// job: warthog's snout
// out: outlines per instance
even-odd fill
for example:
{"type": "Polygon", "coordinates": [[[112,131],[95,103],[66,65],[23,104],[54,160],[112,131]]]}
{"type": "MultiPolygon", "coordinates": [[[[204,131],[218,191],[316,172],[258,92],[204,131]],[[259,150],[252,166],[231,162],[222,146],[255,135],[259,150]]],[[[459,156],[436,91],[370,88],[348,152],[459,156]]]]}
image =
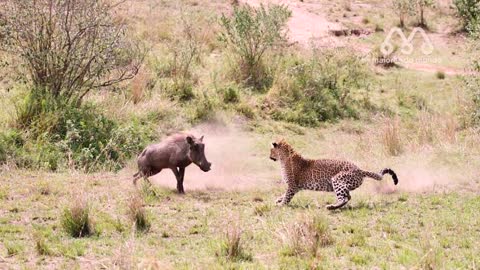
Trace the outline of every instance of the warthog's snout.
{"type": "Polygon", "coordinates": [[[204,165],[200,167],[202,171],[207,172],[211,170],[211,166],[212,164],[207,162],[206,165],[204,165]]]}

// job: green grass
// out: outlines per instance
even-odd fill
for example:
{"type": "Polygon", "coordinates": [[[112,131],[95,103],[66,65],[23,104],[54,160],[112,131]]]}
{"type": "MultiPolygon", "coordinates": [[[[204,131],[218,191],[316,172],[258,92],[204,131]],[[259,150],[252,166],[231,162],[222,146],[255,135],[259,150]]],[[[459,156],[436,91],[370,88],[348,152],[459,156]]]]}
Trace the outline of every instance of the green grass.
{"type": "Polygon", "coordinates": [[[275,198],[284,191],[284,186],[276,184],[262,190],[228,191],[191,191],[183,196],[171,192],[169,199],[155,200],[146,206],[152,217],[150,231],[146,234],[133,234],[135,227],[128,225],[118,229],[118,222],[129,224],[127,196],[134,190],[126,175],[103,174],[99,176],[83,175],[75,177],[59,174],[48,174],[52,185],[58,188],[58,196],[54,199],[27,191],[43,184],[30,181],[32,172],[17,171],[15,175],[2,174],[0,181],[9,186],[11,193],[22,200],[9,200],[0,205],[2,215],[0,230],[0,256],[6,260],[6,265],[24,264],[23,257],[43,261],[42,266],[61,262],[67,265],[83,265],[88,261],[97,261],[111,268],[117,261],[122,243],[132,243],[134,247],[125,252],[137,263],[153,258],[162,264],[182,269],[238,267],[257,268],[290,268],[298,265],[310,265],[321,259],[323,267],[340,269],[359,267],[410,268],[433,263],[439,268],[469,268],[479,263],[474,255],[480,252],[477,243],[480,239],[477,230],[479,217],[480,197],[474,193],[460,191],[420,194],[372,194],[363,188],[352,194],[352,200],[346,208],[332,212],[326,210],[325,205],[333,201],[333,194],[314,192],[302,192],[296,195],[289,207],[279,207],[274,205],[275,198]],[[279,234],[285,225],[316,216],[322,215],[321,222],[314,223],[318,230],[323,232],[328,223],[328,236],[335,240],[319,247],[315,256],[284,256],[280,248],[283,242],[279,234]],[[91,212],[102,232],[97,236],[92,238],[75,239],[65,233],[59,225],[63,208],[57,207],[71,200],[70,190],[90,190],[89,202],[95,210],[91,212]],[[247,251],[246,259],[236,260],[225,260],[219,255],[222,238],[229,221],[234,221],[242,231],[241,240],[247,251]],[[100,180],[94,187],[89,184],[93,177],[100,180]],[[17,212],[8,211],[14,206],[21,210],[17,212]],[[75,261],[82,256],[85,260],[75,261]],[[202,200],[207,195],[210,200],[202,200]]]}

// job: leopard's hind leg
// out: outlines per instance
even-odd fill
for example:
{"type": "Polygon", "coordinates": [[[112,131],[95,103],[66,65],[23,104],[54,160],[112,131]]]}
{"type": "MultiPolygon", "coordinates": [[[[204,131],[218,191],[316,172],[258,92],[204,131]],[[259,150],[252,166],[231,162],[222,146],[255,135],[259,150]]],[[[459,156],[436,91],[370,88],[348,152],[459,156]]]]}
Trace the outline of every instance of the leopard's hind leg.
{"type": "Polygon", "coordinates": [[[332,178],[332,182],[333,190],[334,191],[336,195],[337,201],[335,204],[327,205],[326,209],[330,210],[334,210],[342,207],[346,204],[347,204],[351,197],[349,193],[349,188],[347,185],[347,181],[349,177],[350,177],[348,173],[340,173],[338,174],[332,178]]]}

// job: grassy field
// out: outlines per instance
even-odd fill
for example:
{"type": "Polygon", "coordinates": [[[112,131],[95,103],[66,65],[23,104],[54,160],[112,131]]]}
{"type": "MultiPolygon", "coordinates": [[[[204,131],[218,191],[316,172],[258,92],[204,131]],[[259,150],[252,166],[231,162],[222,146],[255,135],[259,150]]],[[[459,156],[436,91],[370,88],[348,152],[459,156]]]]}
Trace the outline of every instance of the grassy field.
{"type": "MultiPolygon", "coordinates": [[[[400,268],[437,269],[475,269],[478,264],[479,216],[480,198],[475,193],[461,190],[423,193],[397,192],[386,194],[365,191],[365,187],[353,194],[353,199],[348,207],[331,213],[324,206],[335,201],[331,193],[300,192],[288,207],[276,207],[273,202],[284,189],[279,183],[269,187],[231,191],[219,189],[189,191],[183,196],[177,195],[171,188],[141,188],[146,197],[146,207],[153,227],[146,233],[135,233],[131,222],[127,217],[129,199],[135,191],[128,178],[123,174],[75,175],[16,171],[2,174],[1,263],[2,268],[100,268],[207,269],[240,268],[244,269],[367,268],[395,269],[400,268]],[[74,239],[64,233],[59,221],[63,208],[75,203],[80,195],[88,200],[96,230],[95,235],[89,238],[74,239]],[[329,227],[325,231],[331,242],[315,251],[297,255],[292,250],[299,237],[293,228],[315,218],[319,219],[329,227]],[[232,230],[239,230],[246,258],[235,261],[226,260],[221,250],[227,235],[232,230]]],[[[308,248],[307,243],[299,241],[300,248],[308,248]]]]}
{"type": "MultiPolygon", "coordinates": [[[[392,157],[382,150],[381,137],[374,138],[371,133],[354,129],[368,129],[368,124],[345,123],[317,130],[289,131],[282,125],[268,125],[287,137],[300,151],[310,157],[332,157],[353,160],[363,167],[374,171],[389,165],[397,171],[401,182],[396,187],[387,176],[382,183],[367,179],[363,186],[351,194],[353,198],[346,208],[331,212],[324,207],[335,200],[332,193],[310,192],[304,191],[296,195],[290,206],[280,207],[274,204],[275,199],[285,191],[285,184],[279,183],[279,166],[268,159],[269,140],[276,135],[269,132],[236,131],[207,134],[207,157],[213,164],[213,170],[206,174],[195,168],[188,168],[185,183],[187,195],[176,194],[173,174],[165,171],[153,179],[153,187],[140,183],[136,189],[132,184],[133,165],[117,173],[82,174],[77,172],[59,173],[5,169],[0,177],[1,221],[0,267],[5,268],[82,268],[213,269],[235,268],[248,269],[362,268],[475,269],[478,264],[479,214],[480,198],[477,193],[480,187],[480,178],[474,169],[480,165],[475,153],[451,145],[431,150],[420,147],[414,152],[392,157]],[[73,238],[66,233],[62,224],[64,211],[81,201],[87,201],[95,233],[89,238],[73,238]],[[129,213],[129,205],[136,196],[142,197],[151,227],[147,232],[137,232],[129,213]],[[319,222],[328,227],[321,230],[329,239],[328,243],[312,252],[309,247],[315,237],[297,229],[307,227],[312,222],[319,222]],[[240,233],[240,243],[244,251],[243,258],[229,260],[224,254],[226,235],[240,233]],[[235,155],[226,156],[224,149],[228,146],[235,155]]],[[[203,130],[212,130],[211,125],[203,130]]]]}
{"type": "MultiPolygon", "coordinates": [[[[0,269],[422,269],[478,269],[480,264],[480,195],[480,134],[477,126],[471,124],[472,97],[465,87],[462,71],[468,69],[476,54],[468,50],[471,44],[464,34],[458,33],[459,23],[448,1],[439,1],[437,7],[426,11],[429,36],[435,44],[432,56],[440,61],[425,68],[417,65],[385,69],[374,65],[369,52],[382,42],[388,29],[399,23],[394,11],[386,1],[284,1],[310,20],[323,19],[354,29],[370,29],[373,33],[363,36],[327,37],[336,40],[324,51],[292,39],[291,45],[266,52],[265,70],[268,80],[262,90],[246,85],[238,77],[242,71],[232,50],[218,39],[220,15],[231,14],[236,1],[146,1],[128,1],[117,13],[149,49],[140,73],[131,81],[112,89],[93,91],[84,99],[100,113],[119,124],[142,123],[157,141],[176,131],[190,131],[197,135],[205,135],[206,157],[213,164],[210,172],[204,173],[193,165],[186,170],[185,195],[176,194],[174,175],[166,170],[152,178],[152,186],[140,180],[137,186],[132,185],[132,176],[137,170],[134,157],[125,161],[121,170],[113,172],[103,170],[86,173],[63,158],[56,171],[49,171],[41,159],[43,150],[61,146],[64,141],[57,141],[42,148],[41,136],[33,140],[29,131],[21,133],[30,152],[17,151],[0,166],[0,269]],[[346,159],[372,172],[390,167],[398,173],[399,183],[396,187],[388,175],[380,182],[369,179],[352,194],[352,200],[341,210],[328,211],[325,206],[336,201],[333,193],[301,191],[288,206],[279,207],[273,202],[286,190],[286,184],[280,182],[280,165],[268,159],[271,142],[285,137],[304,157],[346,159]],[[283,119],[275,118],[274,109],[287,110],[298,104],[287,103],[291,97],[307,107],[313,104],[302,98],[307,87],[325,86],[317,81],[334,78],[334,83],[343,84],[348,67],[336,69],[353,55],[359,57],[366,84],[351,92],[360,107],[353,116],[335,118],[309,125],[289,115],[283,119]],[[327,78],[316,74],[290,75],[316,61],[326,66],[327,78]],[[328,65],[320,55],[339,44],[354,48],[355,52],[336,50],[340,57],[328,65]],[[188,46],[198,46],[184,78],[176,74],[183,64],[179,58],[190,53],[188,46]],[[87,221],[81,229],[89,237],[73,237],[70,231],[75,215],[87,221]],[[33,160],[30,168],[20,168],[15,158],[33,160]]],[[[12,72],[23,67],[0,69],[0,159],[2,155],[2,135],[16,130],[15,120],[30,88],[12,72]]],[[[293,17],[292,32],[302,24],[301,18],[293,17]]],[[[406,23],[409,30],[414,26],[415,18],[409,15],[406,23]]],[[[0,53],[3,60],[15,61],[15,56],[0,53]]],[[[59,148],[58,156],[70,149],[59,148]]],[[[411,57],[422,57],[417,50],[411,57]]],[[[260,1],[239,1],[256,4],[260,1]]]]}

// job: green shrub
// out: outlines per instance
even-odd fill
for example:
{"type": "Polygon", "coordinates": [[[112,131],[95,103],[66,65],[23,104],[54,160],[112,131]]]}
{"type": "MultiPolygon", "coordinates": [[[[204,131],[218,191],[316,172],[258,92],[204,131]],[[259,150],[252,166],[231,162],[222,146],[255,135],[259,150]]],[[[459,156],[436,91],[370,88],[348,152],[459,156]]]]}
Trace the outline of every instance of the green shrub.
{"type": "Polygon", "coordinates": [[[61,224],[64,230],[71,236],[76,238],[81,237],[87,237],[95,233],[95,231],[93,223],[90,217],[90,207],[84,202],[80,201],[76,201],[73,206],[69,208],[65,208],[62,216],[61,217],[61,224]]]}
{"type": "Polygon", "coordinates": [[[190,103],[190,108],[188,108],[190,121],[193,123],[197,123],[203,121],[209,120],[214,115],[215,111],[215,104],[216,106],[215,100],[206,93],[205,92],[200,96],[199,94],[198,98],[190,103]]]}
{"type": "Polygon", "coordinates": [[[234,11],[232,16],[228,16],[222,15],[220,22],[222,29],[220,39],[225,42],[236,56],[238,61],[236,64],[239,68],[240,74],[236,74],[237,78],[243,83],[248,86],[252,86],[257,89],[261,89],[268,83],[268,79],[263,60],[265,53],[272,48],[286,42],[286,24],[291,15],[291,13],[286,6],[280,5],[270,5],[266,8],[262,3],[257,9],[247,5],[234,6],[234,11]]]}
{"type": "Polygon", "coordinates": [[[435,75],[437,78],[438,79],[442,80],[446,78],[444,77],[446,77],[445,72],[441,71],[437,71],[435,75]]]}
{"type": "Polygon", "coordinates": [[[236,103],[240,100],[238,92],[235,88],[231,87],[228,87],[224,90],[223,95],[223,101],[226,103],[236,103]]]}
{"type": "Polygon", "coordinates": [[[0,164],[6,163],[8,161],[15,158],[16,154],[16,150],[24,144],[24,140],[20,131],[13,129],[10,130],[4,133],[0,133],[0,164]]]}
{"type": "Polygon", "coordinates": [[[0,163],[12,162],[21,167],[37,169],[43,168],[55,171],[62,168],[79,169],[87,171],[93,171],[101,169],[118,170],[133,156],[139,152],[149,141],[153,140],[154,129],[149,121],[138,119],[133,119],[127,123],[123,124],[118,123],[108,118],[101,113],[92,105],[87,104],[80,107],[59,106],[57,102],[50,106],[46,100],[43,104],[44,108],[35,117],[29,118],[31,121],[27,130],[19,130],[13,129],[0,135],[0,163]]]}
{"type": "Polygon", "coordinates": [[[470,34],[473,35],[477,34],[480,29],[480,0],[455,0],[454,3],[457,9],[458,14],[462,21],[464,29],[470,34]]]}
{"type": "Polygon", "coordinates": [[[367,67],[359,58],[352,56],[349,51],[328,50],[320,52],[314,52],[313,56],[306,59],[297,57],[287,59],[286,68],[278,74],[266,101],[271,114],[274,119],[297,123],[304,126],[315,126],[324,121],[334,121],[338,119],[349,117],[357,117],[359,109],[368,101],[363,94],[367,88],[369,75],[367,67]]]}
{"type": "Polygon", "coordinates": [[[244,116],[248,119],[254,119],[255,117],[255,112],[253,108],[249,105],[245,103],[240,103],[242,104],[238,104],[236,108],[236,111],[244,116]]]}

